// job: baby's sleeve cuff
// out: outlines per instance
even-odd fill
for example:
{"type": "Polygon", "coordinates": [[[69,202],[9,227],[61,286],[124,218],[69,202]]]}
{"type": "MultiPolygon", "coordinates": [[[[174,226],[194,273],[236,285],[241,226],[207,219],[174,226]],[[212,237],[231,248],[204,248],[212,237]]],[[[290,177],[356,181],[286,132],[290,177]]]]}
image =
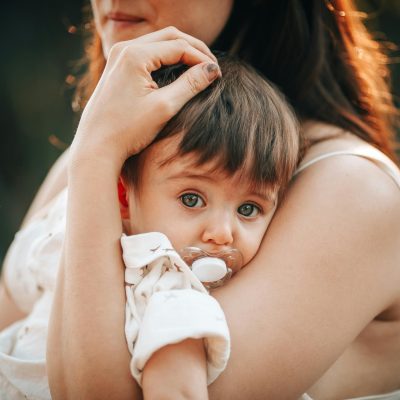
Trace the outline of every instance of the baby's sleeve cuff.
{"type": "Polygon", "coordinates": [[[218,302],[210,295],[190,289],[183,289],[158,292],[154,293],[150,299],[143,318],[137,341],[134,348],[131,363],[131,373],[137,381],[141,385],[142,373],[146,363],[156,351],[167,345],[177,343],[189,338],[204,339],[207,359],[207,384],[211,384],[225,368],[230,355],[230,339],[228,326],[223,312],[218,302]]]}

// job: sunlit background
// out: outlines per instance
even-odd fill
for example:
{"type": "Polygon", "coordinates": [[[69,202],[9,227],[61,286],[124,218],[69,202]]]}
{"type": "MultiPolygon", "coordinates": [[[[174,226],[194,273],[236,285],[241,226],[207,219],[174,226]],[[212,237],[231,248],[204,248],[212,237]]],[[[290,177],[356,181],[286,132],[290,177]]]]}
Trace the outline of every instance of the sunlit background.
{"type": "MultiPolygon", "coordinates": [[[[62,1],[42,0],[38,1],[6,2],[1,6],[0,21],[1,50],[0,55],[0,123],[1,128],[0,143],[0,262],[4,257],[5,253],[37,189],[50,167],[66,146],[70,143],[77,125],[78,116],[74,114],[71,107],[75,69],[82,54],[82,39],[85,28],[82,24],[82,8],[85,0],[68,0],[62,1]]],[[[360,8],[369,14],[367,24],[380,40],[387,40],[395,44],[400,44],[400,0],[395,0],[358,1],[360,8]]],[[[395,94],[400,95],[400,65],[395,62],[400,53],[393,50],[393,89],[395,94]]]]}

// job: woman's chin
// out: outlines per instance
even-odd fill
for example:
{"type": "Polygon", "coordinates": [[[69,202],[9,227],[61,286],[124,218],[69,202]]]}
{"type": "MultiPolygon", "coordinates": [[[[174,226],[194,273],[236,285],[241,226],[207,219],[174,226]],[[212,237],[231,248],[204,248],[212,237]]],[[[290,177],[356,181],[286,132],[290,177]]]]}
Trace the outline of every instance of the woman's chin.
{"type": "Polygon", "coordinates": [[[112,46],[116,43],[133,39],[137,38],[146,34],[150,33],[156,29],[150,25],[147,21],[143,20],[143,21],[134,22],[126,21],[109,21],[107,25],[107,29],[104,30],[103,37],[103,44],[107,55],[112,46]]]}

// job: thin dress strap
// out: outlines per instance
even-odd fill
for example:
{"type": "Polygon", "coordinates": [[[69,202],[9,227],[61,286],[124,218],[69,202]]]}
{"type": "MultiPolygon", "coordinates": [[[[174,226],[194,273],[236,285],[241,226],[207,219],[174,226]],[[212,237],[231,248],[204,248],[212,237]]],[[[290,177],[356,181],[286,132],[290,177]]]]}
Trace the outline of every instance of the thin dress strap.
{"type": "Polygon", "coordinates": [[[294,174],[295,176],[301,172],[305,169],[318,162],[327,158],[344,155],[357,156],[365,158],[373,162],[391,177],[400,189],[400,171],[396,164],[380,151],[369,145],[365,145],[354,148],[350,150],[336,151],[331,152],[322,154],[300,165],[294,174]]]}

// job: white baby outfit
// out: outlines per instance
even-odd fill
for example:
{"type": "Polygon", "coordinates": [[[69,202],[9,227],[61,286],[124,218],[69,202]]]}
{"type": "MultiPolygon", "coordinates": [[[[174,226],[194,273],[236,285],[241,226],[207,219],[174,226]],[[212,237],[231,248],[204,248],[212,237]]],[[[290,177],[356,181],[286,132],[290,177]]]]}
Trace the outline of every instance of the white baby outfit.
{"type": "Polygon", "coordinates": [[[224,314],[218,302],[209,294],[202,284],[174,249],[166,236],[161,233],[154,232],[122,237],[121,242],[125,266],[126,298],[127,296],[125,331],[129,349],[132,355],[131,366],[131,371],[136,380],[141,384],[141,373],[146,363],[157,350],[169,344],[177,343],[187,338],[204,338],[207,357],[208,384],[212,383],[225,368],[229,357],[230,349],[229,332],[224,314]]]}
{"type": "MultiPolygon", "coordinates": [[[[14,324],[0,332],[0,400],[18,400],[22,399],[39,400],[50,399],[45,360],[48,321],[65,227],[66,201],[66,189],[60,193],[52,204],[47,207],[47,213],[32,221],[16,235],[8,254],[5,264],[5,282],[16,304],[24,311],[28,313],[28,317],[14,324]]],[[[127,318],[126,325],[126,333],[130,349],[133,354],[132,363],[132,371],[140,381],[140,370],[149,354],[161,344],[163,334],[154,338],[156,345],[143,343],[147,341],[139,335],[141,330],[149,332],[149,335],[154,335],[154,329],[163,329],[158,324],[163,319],[148,318],[139,302],[133,306],[131,300],[142,291],[146,296],[145,307],[159,309],[172,307],[176,298],[167,296],[171,293],[184,297],[188,290],[196,294],[190,295],[194,303],[197,298],[205,299],[206,295],[199,286],[185,272],[179,276],[179,291],[170,281],[169,274],[160,275],[159,260],[147,260],[153,266],[138,277],[136,272],[144,267],[143,261],[131,263],[131,255],[125,254],[127,258],[127,269],[134,271],[126,273],[128,303],[126,307],[127,318]],[[153,296],[148,296],[146,281],[154,278],[156,286],[152,286],[153,296]],[[137,287],[132,286],[136,281],[137,287]]],[[[396,166],[381,153],[366,145],[352,151],[329,153],[306,164],[305,168],[323,158],[346,155],[360,156],[369,159],[389,174],[400,187],[400,173],[396,166]]],[[[210,332],[209,338],[216,338],[217,345],[208,339],[209,366],[215,365],[217,373],[223,365],[224,354],[223,335],[224,329],[221,325],[210,332]],[[214,363],[214,353],[218,361],[214,363]]],[[[400,400],[400,390],[389,394],[364,397],[356,400],[400,400]]],[[[184,310],[167,315],[166,324],[173,324],[180,315],[186,315],[184,310]]],[[[196,319],[185,323],[191,332],[192,324],[197,324],[196,319]]],[[[169,268],[163,257],[161,270],[169,268]]],[[[210,367],[209,372],[209,382],[215,376],[210,367]]],[[[304,395],[303,400],[310,400],[310,396],[304,395]]],[[[218,319],[218,314],[215,310],[214,318],[218,319]]],[[[177,272],[172,268],[169,272],[177,272]]],[[[205,320],[210,316],[204,315],[205,320]]],[[[198,313],[202,313],[199,306],[198,313]]]]}

